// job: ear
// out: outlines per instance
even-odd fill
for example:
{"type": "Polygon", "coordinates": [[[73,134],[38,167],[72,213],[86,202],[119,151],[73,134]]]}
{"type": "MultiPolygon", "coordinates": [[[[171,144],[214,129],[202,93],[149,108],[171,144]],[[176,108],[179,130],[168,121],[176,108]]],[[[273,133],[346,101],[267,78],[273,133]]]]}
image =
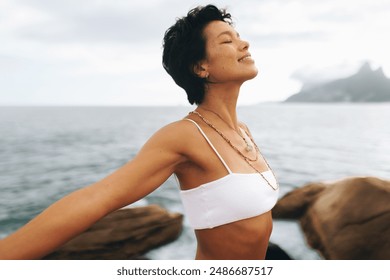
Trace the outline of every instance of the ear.
{"type": "Polygon", "coordinates": [[[207,64],[203,62],[197,62],[193,67],[193,71],[198,77],[203,78],[208,78],[209,74],[207,70],[207,64]]]}

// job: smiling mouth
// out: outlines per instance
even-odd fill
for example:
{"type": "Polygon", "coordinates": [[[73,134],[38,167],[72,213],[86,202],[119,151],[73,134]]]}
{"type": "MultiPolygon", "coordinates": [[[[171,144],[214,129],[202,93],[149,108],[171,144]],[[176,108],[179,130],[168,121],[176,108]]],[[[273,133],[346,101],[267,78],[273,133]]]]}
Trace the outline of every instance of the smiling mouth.
{"type": "Polygon", "coordinates": [[[247,61],[248,60],[253,61],[253,60],[250,54],[249,54],[247,55],[246,55],[238,60],[240,62],[247,61]]]}

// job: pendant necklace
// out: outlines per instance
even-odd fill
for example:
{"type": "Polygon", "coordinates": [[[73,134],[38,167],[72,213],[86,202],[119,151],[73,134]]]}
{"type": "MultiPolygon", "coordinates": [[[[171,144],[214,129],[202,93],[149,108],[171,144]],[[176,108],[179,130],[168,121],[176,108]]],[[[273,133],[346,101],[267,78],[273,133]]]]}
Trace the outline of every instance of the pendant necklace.
{"type": "Polygon", "coordinates": [[[265,162],[268,168],[272,173],[275,179],[275,175],[273,171],[269,165],[267,161],[261,154],[260,150],[257,146],[253,139],[249,136],[251,140],[254,144],[256,149],[256,156],[255,160],[251,159],[242,153],[225,135],[215,127],[212,123],[202,116],[199,112],[195,111],[193,111],[188,114],[195,114],[205,123],[211,128],[219,134],[236,152],[242,156],[249,166],[253,168],[266,182],[271,188],[275,191],[279,189],[279,185],[277,181],[276,182],[276,186],[273,186],[267,179],[259,169],[254,166],[251,162],[253,162],[257,161],[259,153],[261,155],[265,162]]]}
{"type": "Polygon", "coordinates": [[[243,131],[248,137],[248,133],[240,127],[239,128],[241,131],[241,133],[235,129],[235,128],[231,126],[217,113],[211,110],[204,108],[200,108],[206,111],[208,111],[216,115],[228,126],[233,130],[242,138],[246,145],[245,151],[250,152],[253,150],[253,145],[250,144],[247,140],[243,134],[241,134],[243,131]]]}

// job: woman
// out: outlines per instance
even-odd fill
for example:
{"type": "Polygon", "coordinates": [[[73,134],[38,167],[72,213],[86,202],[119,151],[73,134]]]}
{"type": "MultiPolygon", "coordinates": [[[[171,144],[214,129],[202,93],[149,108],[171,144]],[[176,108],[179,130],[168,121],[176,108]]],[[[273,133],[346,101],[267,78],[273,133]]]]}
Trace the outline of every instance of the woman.
{"type": "Polygon", "coordinates": [[[271,210],[277,200],[278,186],[273,173],[254,142],[247,127],[237,120],[236,107],[241,85],[256,76],[258,72],[249,52],[249,43],[241,39],[232,26],[230,14],[209,5],[191,10],[186,16],[178,20],[166,33],[164,39],[163,65],[178,85],[185,89],[190,103],[199,105],[196,109],[183,119],[163,127],[150,138],[134,159],[101,181],[74,192],[55,203],[23,227],[0,242],[0,259],[30,259],[41,258],[80,233],[109,213],[144,197],[156,189],[173,173],[177,176],[180,186],[180,191],[187,217],[194,228],[198,242],[196,259],[264,259],[272,226],[271,210]]]}

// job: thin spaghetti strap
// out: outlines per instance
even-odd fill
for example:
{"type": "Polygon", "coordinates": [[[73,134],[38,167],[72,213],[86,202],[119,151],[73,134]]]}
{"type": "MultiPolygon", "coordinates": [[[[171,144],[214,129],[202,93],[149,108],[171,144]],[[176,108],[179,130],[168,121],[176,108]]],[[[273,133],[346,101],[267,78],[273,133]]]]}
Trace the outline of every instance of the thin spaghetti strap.
{"type": "Polygon", "coordinates": [[[195,125],[206,140],[210,146],[214,151],[215,153],[218,157],[229,173],[230,175],[232,172],[226,163],[216,149],[209,139],[198,124],[194,121],[193,120],[188,118],[184,118],[183,120],[189,121],[193,123],[195,125]]]}

